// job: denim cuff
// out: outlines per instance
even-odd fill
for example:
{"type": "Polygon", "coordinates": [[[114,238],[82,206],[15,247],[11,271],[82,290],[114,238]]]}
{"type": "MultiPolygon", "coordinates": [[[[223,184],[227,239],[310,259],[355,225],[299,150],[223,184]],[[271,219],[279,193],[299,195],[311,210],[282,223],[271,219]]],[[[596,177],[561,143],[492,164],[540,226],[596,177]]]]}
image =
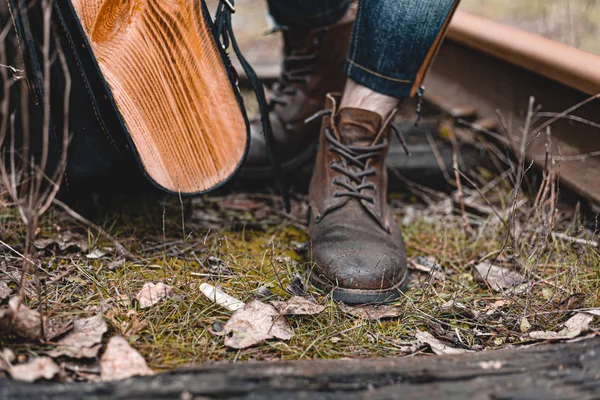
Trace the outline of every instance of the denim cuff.
{"type": "Polygon", "coordinates": [[[345,71],[348,77],[352,80],[379,93],[398,98],[406,98],[410,97],[415,81],[413,80],[405,80],[392,77],[387,77],[374,71],[368,69],[351,60],[347,60],[345,66],[345,71]]]}

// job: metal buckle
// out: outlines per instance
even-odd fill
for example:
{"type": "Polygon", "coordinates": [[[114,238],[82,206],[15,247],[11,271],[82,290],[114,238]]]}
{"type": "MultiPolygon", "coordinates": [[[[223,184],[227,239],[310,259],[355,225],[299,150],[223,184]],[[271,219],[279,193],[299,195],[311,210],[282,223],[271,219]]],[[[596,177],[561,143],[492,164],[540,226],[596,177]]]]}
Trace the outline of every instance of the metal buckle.
{"type": "Polygon", "coordinates": [[[220,0],[227,5],[231,12],[231,13],[235,13],[236,11],[235,6],[229,1],[231,0],[220,0]]]}

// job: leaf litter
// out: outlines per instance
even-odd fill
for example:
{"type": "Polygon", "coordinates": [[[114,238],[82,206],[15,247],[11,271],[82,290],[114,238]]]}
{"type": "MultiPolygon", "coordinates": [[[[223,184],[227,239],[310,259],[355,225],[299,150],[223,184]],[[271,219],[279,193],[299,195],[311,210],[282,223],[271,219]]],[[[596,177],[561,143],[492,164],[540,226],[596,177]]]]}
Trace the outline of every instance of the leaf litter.
{"type": "Polygon", "coordinates": [[[404,313],[404,311],[396,307],[386,305],[382,305],[352,306],[347,305],[341,302],[338,307],[345,313],[361,319],[372,320],[376,320],[401,317],[404,313]]]}
{"type": "Polygon", "coordinates": [[[247,348],[263,341],[275,338],[281,340],[290,340],[293,336],[293,331],[284,316],[273,306],[262,302],[258,300],[253,300],[242,308],[234,313],[224,326],[223,331],[217,334],[225,336],[224,344],[229,347],[237,349],[247,348]]]}
{"type": "Polygon", "coordinates": [[[546,331],[537,331],[529,333],[529,337],[533,339],[548,340],[560,340],[573,339],[588,331],[591,324],[597,315],[593,313],[583,312],[579,312],[566,321],[562,330],[558,332],[546,331]]]}
{"type": "Polygon", "coordinates": [[[464,354],[468,352],[472,352],[471,350],[456,348],[449,345],[434,337],[431,333],[424,331],[418,331],[415,335],[416,339],[423,344],[429,345],[429,346],[434,353],[440,355],[451,355],[464,354]]]}
{"type": "Polygon", "coordinates": [[[56,358],[62,356],[79,359],[82,358],[95,358],[100,350],[103,336],[107,331],[108,327],[103,315],[100,313],[91,317],[87,317],[76,319],[73,324],[73,330],[64,337],[59,340],[56,348],[46,352],[47,355],[56,358]]]}
{"type": "Polygon", "coordinates": [[[270,303],[283,315],[303,315],[307,316],[312,315],[317,315],[323,312],[326,308],[326,306],[317,304],[303,297],[295,296],[287,301],[274,301],[270,303]]]}
{"type": "Polygon", "coordinates": [[[172,287],[167,285],[162,282],[156,284],[149,282],[144,284],[142,288],[135,297],[139,303],[140,308],[143,309],[151,307],[161,301],[167,298],[172,291],[172,287]]]}
{"type": "Polygon", "coordinates": [[[110,339],[100,361],[101,375],[102,381],[110,381],[126,379],[136,376],[151,375],[155,373],[148,367],[145,359],[135,350],[131,347],[127,340],[119,336],[115,336],[110,339]]]}
{"type": "Polygon", "coordinates": [[[512,271],[506,268],[496,266],[486,262],[477,264],[473,271],[473,276],[476,282],[488,285],[490,287],[495,291],[500,292],[517,287],[525,282],[525,278],[520,274],[518,272],[512,271]]]}
{"type": "Polygon", "coordinates": [[[17,365],[10,367],[7,371],[13,379],[22,381],[31,382],[43,379],[48,380],[53,379],[56,375],[60,373],[60,368],[51,357],[38,357],[24,364],[17,365]]]}

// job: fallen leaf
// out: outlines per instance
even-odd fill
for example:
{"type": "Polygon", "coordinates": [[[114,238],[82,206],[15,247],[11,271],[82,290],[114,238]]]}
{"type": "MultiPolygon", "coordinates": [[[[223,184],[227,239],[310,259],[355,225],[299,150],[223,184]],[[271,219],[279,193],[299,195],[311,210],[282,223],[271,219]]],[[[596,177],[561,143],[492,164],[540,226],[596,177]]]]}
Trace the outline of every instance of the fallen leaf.
{"type": "Polygon", "coordinates": [[[107,254],[107,252],[100,249],[96,248],[86,255],[86,258],[93,260],[102,258],[103,257],[107,254]]]}
{"type": "Polygon", "coordinates": [[[16,358],[13,352],[13,351],[8,348],[4,348],[0,353],[1,357],[2,357],[3,361],[10,363],[14,362],[16,358]]]}
{"type": "Polygon", "coordinates": [[[293,333],[289,325],[286,320],[275,307],[264,303],[258,300],[254,300],[235,312],[226,324],[220,335],[228,335],[225,339],[225,345],[232,348],[241,349],[249,347],[255,344],[269,339],[276,338],[282,340],[288,340],[293,337],[293,333]]]}
{"type": "Polygon", "coordinates": [[[258,296],[259,297],[263,299],[269,299],[275,296],[273,292],[266,286],[263,285],[258,288],[256,292],[258,296]]]}
{"type": "Polygon", "coordinates": [[[409,268],[418,271],[428,273],[434,280],[443,281],[445,280],[446,276],[442,266],[436,261],[435,257],[429,256],[419,256],[409,261],[409,268]]]}
{"type": "Polygon", "coordinates": [[[57,317],[49,318],[45,321],[44,326],[44,333],[46,341],[51,341],[56,338],[61,336],[71,330],[73,326],[74,318],[70,316],[63,317],[57,317]]]}
{"type": "Polygon", "coordinates": [[[12,332],[22,337],[33,340],[41,338],[41,318],[38,312],[30,309],[25,305],[20,303],[19,298],[15,296],[9,300],[9,304],[7,308],[0,309],[0,331],[12,332]]]}
{"type": "Polygon", "coordinates": [[[527,318],[523,317],[520,322],[520,328],[521,332],[526,333],[531,329],[531,325],[529,322],[527,318]]]}
{"type": "Polygon", "coordinates": [[[440,355],[465,354],[463,353],[471,352],[470,350],[455,348],[439,340],[429,333],[424,331],[418,331],[415,335],[416,339],[421,343],[429,345],[434,353],[440,355]]]}
{"type": "Polygon", "coordinates": [[[449,300],[448,302],[444,303],[441,307],[441,311],[445,313],[450,313],[467,317],[468,318],[477,318],[481,315],[479,311],[471,308],[460,302],[457,302],[453,300],[449,300]]]}
{"type": "Polygon", "coordinates": [[[306,296],[306,289],[304,284],[301,278],[297,275],[296,274],[290,283],[290,284],[286,286],[285,290],[289,293],[295,296],[303,297],[306,296]]]}
{"type": "Polygon", "coordinates": [[[318,305],[303,297],[298,296],[294,296],[289,300],[284,302],[280,301],[272,302],[270,303],[283,315],[316,315],[321,313],[325,310],[326,306],[322,305],[318,305]]]}
{"type": "Polygon", "coordinates": [[[55,248],[63,252],[69,250],[76,250],[84,252],[88,251],[89,247],[87,238],[86,238],[81,235],[67,231],[59,234],[52,238],[42,238],[34,241],[34,246],[39,250],[45,250],[55,248]]]}
{"type": "Polygon", "coordinates": [[[530,338],[544,340],[556,340],[573,339],[589,329],[589,325],[595,319],[595,315],[585,312],[579,312],[565,322],[564,327],[561,331],[557,332],[547,331],[536,331],[529,334],[530,338]]]}
{"type": "Polygon", "coordinates": [[[40,357],[34,359],[28,363],[14,366],[9,369],[9,373],[13,379],[28,382],[33,382],[42,379],[50,380],[56,376],[60,371],[59,367],[50,357],[40,357]]]}
{"type": "Polygon", "coordinates": [[[227,294],[221,290],[207,283],[202,283],[199,288],[202,293],[209,299],[219,305],[231,311],[237,311],[245,307],[245,303],[227,294]]]}
{"type": "Polygon", "coordinates": [[[405,313],[398,308],[386,305],[371,305],[356,307],[349,306],[340,302],[339,306],[342,311],[347,314],[360,318],[370,320],[376,320],[390,318],[395,318],[403,315],[405,313]]]}
{"type": "Polygon", "coordinates": [[[10,296],[11,292],[11,290],[6,281],[0,281],[0,301],[4,300],[10,296]]]}
{"type": "Polygon", "coordinates": [[[111,262],[107,265],[107,268],[111,271],[113,271],[121,267],[125,264],[126,260],[124,259],[118,259],[111,262]]]}
{"type": "Polygon", "coordinates": [[[98,314],[94,316],[86,318],[80,318],[74,321],[73,330],[63,338],[59,340],[56,348],[45,353],[52,357],[66,356],[72,358],[92,358],[96,357],[101,346],[102,337],[108,329],[106,322],[102,314],[98,314]]]}
{"type": "Polygon", "coordinates": [[[138,301],[141,309],[148,308],[165,299],[173,289],[169,286],[161,282],[157,284],[151,283],[145,283],[140,292],[135,296],[138,301]]]}
{"type": "Polygon", "coordinates": [[[106,349],[100,360],[101,374],[102,381],[112,381],[125,379],[136,376],[151,375],[155,373],[148,367],[144,358],[134,349],[130,346],[126,339],[117,336],[110,339],[106,349]]]}
{"type": "Polygon", "coordinates": [[[8,349],[9,348],[4,348],[0,353],[0,372],[8,372],[12,366],[12,364],[15,360],[15,356],[12,350],[8,349]]]}
{"type": "Polygon", "coordinates": [[[477,282],[489,285],[493,290],[501,292],[519,285],[525,282],[525,278],[520,274],[514,271],[504,268],[492,265],[486,262],[484,262],[477,265],[473,270],[473,277],[477,282]]]}

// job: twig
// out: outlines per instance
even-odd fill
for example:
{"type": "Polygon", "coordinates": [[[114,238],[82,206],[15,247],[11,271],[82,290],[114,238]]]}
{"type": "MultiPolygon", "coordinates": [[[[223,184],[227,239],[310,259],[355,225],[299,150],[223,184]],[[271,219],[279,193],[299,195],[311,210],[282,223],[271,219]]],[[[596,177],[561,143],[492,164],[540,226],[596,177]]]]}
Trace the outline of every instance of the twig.
{"type": "Polygon", "coordinates": [[[98,232],[98,234],[102,236],[113,243],[118,253],[130,261],[135,261],[136,259],[120,242],[107,232],[99,226],[82,216],[67,205],[58,199],[54,199],[53,203],[62,209],[74,219],[98,232]]]}
{"type": "Polygon", "coordinates": [[[574,243],[584,245],[589,245],[593,247],[598,247],[599,243],[596,241],[577,238],[562,233],[556,232],[552,232],[552,237],[558,239],[571,243],[574,243]]]}

